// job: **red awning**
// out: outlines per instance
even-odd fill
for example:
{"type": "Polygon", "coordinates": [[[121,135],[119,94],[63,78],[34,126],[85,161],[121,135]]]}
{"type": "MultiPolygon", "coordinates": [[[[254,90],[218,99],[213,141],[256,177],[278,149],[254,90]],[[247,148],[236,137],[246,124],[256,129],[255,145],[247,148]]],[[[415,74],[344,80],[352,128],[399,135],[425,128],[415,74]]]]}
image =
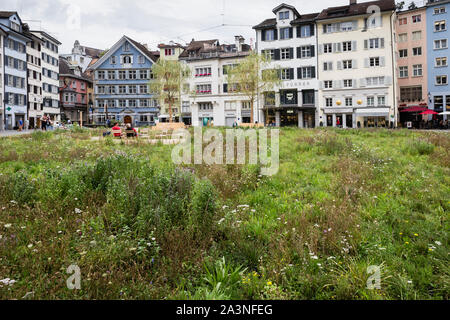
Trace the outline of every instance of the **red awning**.
{"type": "Polygon", "coordinates": [[[423,112],[429,109],[425,108],[427,107],[413,106],[411,107],[409,107],[402,110],[399,112],[423,112]]]}
{"type": "Polygon", "coordinates": [[[439,113],[432,110],[427,110],[419,114],[422,115],[434,115],[439,114],[439,113]]]}

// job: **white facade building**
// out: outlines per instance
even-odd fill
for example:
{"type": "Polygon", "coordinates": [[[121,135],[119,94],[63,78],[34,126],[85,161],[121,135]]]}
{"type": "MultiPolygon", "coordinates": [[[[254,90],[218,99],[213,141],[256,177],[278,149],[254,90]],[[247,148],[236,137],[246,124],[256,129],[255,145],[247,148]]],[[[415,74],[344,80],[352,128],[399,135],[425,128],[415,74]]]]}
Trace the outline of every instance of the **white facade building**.
{"type": "Polygon", "coordinates": [[[319,86],[317,64],[317,32],[315,22],[318,13],[308,14],[300,14],[293,6],[282,4],[273,9],[276,18],[268,19],[252,28],[256,30],[257,40],[257,50],[259,54],[264,54],[271,58],[271,68],[279,68],[282,85],[272,92],[261,95],[259,103],[261,121],[278,126],[314,127],[316,125],[318,93],[319,86]],[[267,114],[268,119],[263,120],[267,114]]]}
{"type": "Polygon", "coordinates": [[[356,0],[350,0],[350,5],[325,9],[317,18],[319,55],[318,60],[320,79],[319,106],[319,114],[320,124],[326,126],[351,127],[387,127],[397,123],[397,109],[395,95],[395,44],[394,40],[395,12],[395,4],[393,0],[383,0],[357,4],[356,0]]]}
{"type": "Polygon", "coordinates": [[[104,51],[99,49],[84,46],[80,45],[79,41],[76,40],[70,54],[62,54],[61,56],[65,58],[72,64],[81,67],[83,73],[90,65],[93,59],[99,59],[101,54],[104,51]]]}
{"type": "Polygon", "coordinates": [[[39,37],[43,42],[41,46],[42,83],[43,93],[43,113],[48,116],[49,116],[52,121],[60,121],[60,107],[59,102],[60,98],[59,91],[59,61],[58,48],[61,43],[56,39],[45,32],[41,31],[30,31],[35,35],[39,37]]]}
{"type": "MultiPolygon", "coordinates": [[[[250,123],[251,111],[249,98],[237,93],[232,93],[232,88],[228,85],[227,76],[227,71],[235,65],[242,59],[250,54],[250,46],[244,43],[244,39],[240,36],[235,36],[235,44],[231,45],[220,45],[218,40],[196,41],[192,41],[181,55],[179,59],[187,63],[191,71],[191,77],[187,85],[182,90],[182,118],[184,122],[196,126],[202,126],[213,123],[216,126],[232,126],[234,122],[241,123],[250,123]]],[[[254,107],[254,120],[258,122],[258,114],[255,102],[254,107]]]]}
{"type": "Polygon", "coordinates": [[[41,126],[40,120],[44,114],[43,113],[42,81],[41,51],[42,40],[34,34],[28,33],[26,34],[33,40],[27,43],[26,51],[27,55],[28,91],[28,99],[27,103],[28,111],[28,124],[29,128],[40,128],[41,126]]]}
{"type": "Polygon", "coordinates": [[[4,56],[3,54],[4,50],[4,46],[6,33],[2,30],[0,28],[0,131],[2,131],[6,128],[4,128],[5,120],[4,121],[5,114],[4,105],[6,101],[4,101],[5,94],[4,91],[4,56]]]}

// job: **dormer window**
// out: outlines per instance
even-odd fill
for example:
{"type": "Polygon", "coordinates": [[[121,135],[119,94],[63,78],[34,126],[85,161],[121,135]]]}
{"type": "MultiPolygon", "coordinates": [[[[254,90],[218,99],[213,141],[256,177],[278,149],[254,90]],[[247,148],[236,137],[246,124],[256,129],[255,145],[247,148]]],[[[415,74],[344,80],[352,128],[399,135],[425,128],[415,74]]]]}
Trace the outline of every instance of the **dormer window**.
{"type": "Polygon", "coordinates": [[[11,29],[13,29],[15,31],[20,32],[20,28],[19,24],[16,23],[11,21],[11,29]]]}
{"type": "Polygon", "coordinates": [[[289,11],[282,11],[284,12],[279,12],[279,20],[284,20],[289,19],[289,11]]]}
{"type": "Polygon", "coordinates": [[[122,56],[122,63],[125,64],[132,64],[132,56],[128,56],[128,55],[126,56],[122,56]]]}

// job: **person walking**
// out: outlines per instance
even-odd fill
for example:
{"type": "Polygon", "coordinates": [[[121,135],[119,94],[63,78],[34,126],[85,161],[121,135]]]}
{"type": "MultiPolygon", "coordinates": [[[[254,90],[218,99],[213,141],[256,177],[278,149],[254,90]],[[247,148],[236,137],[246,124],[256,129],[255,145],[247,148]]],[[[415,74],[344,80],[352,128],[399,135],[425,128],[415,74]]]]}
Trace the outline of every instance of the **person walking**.
{"type": "Polygon", "coordinates": [[[21,119],[19,119],[19,126],[18,131],[22,131],[23,129],[23,120],[21,119]]]}
{"type": "Polygon", "coordinates": [[[46,122],[47,120],[45,114],[43,117],[42,115],[41,122],[41,126],[43,131],[46,131],[46,126],[47,122],[46,122]]]}

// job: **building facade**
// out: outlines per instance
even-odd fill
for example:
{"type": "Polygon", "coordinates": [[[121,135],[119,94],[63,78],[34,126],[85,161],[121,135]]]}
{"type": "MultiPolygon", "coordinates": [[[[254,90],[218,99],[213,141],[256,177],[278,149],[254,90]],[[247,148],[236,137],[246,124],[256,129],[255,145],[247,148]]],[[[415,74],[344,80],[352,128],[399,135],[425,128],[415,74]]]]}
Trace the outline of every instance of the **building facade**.
{"type": "Polygon", "coordinates": [[[5,128],[5,105],[4,96],[5,98],[4,89],[4,58],[3,60],[4,54],[4,46],[6,35],[6,33],[0,27],[0,131],[3,131],[5,128]]]}
{"type": "Polygon", "coordinates": [[[427,55],[428,73],[428,98],[429,108],[437,112],[450,111],[450,87],[448,82],[449,72],[448,59],[450,55],[449,44],[450,33],[448,25],[449,21],[450,4],[450,0],[436,1],[429,1],[426,7],[427,37],[427,43],[428,51],[427,55]]]}
{"type": "Polygon", "coordinates": [[[350,0],[349,5],[325,9],[317,18],[319,54],[318,59],[320,78],[319,106],[320,110],[320,123],[325,126],[352,127],[381,127],[394,126],[397,121],[395,62],[394,54],[395,50],[394,33],[395,27],[395,4],[393,0],[386,0],[367,2],[358,4],[356,0],[350,0]]]}
{"type": "MultiPolygon", "coordinates": [[[[178,59],[188,65],[191,71],[191,76],[187,84],[182,90],[182,121],[193,126],[205,126],[209,124],[216,126],[232,126],[234,122],[241,123],[250,123],[250,102],[248,98],[238,93],[232,91],[232,87],[228,85],[227,70],[235,65],[242,59],[250,54],[250,46],[244,43],[244,38],[236,35],[234,44],[228,45],[221,45],[218,40],[214,40],[196,41],[193,39],[178,59]]],[[[257,109],[255,106],[254,111],[254,119],[257,119],[257,109]]]]}
{"type": "Polygon", "coordinates": [[[92,86],[92,82],[89,77],[82,73],[82,68],[79,66],[71,64],[66,58],[60,57],[59,62],[60,94],[61,108],[63,121],[70,121],[72,123],[79,123],[80,125],[88,122],[89,108],[89,87],[92,86]]]}
{"type": "Polygon", "coordinates": [[[91,64],[94,59],[99,59],[104,50],[88,47],[80,45],[80,41],[76,40],[70,54],[62,54],[61,56],[67,59],[68,62],[77,66],[81,67],[82,72],[85,72],[91,64]]]}
{"type": "Polygon", "coordinates": [[[27,36],[31,37],[31,41],[27,43],[26,51],[27,55],[27,68],[28,90],[28,99],[27,103],[28,117],[28,128],[33,129],[41,127],[41,119],[43,115],[42,77],[41,48],[43,41],[38,37],[30,32],[26,32],[27,36]]]}
{"type": "Polygon", "coordinates": [[[0,12],[0,28],[6,35],[3,39],[3,57],[4,66],[3,73],[4,81],[3,116],[4,128],[8,130],[17,129],[21,123],[24,128],[27,127],[28,118],[27,113],[27,67],[26,44],[32,40],[23,33],[22,21],[16,12],[0,12]]]}
{"type": "Polygon", "coordinates": [[[427,59],[427,55],[426,8],[422,7],[414,9],[400,12],[397,13],[396,26],[396,44],[397,50],[396,54],[397,62],[397,68],[396,72],[398,87],[398,99],[400,119],[400,123],[404,123],[411,120],[414,115],[406,111],[418,106],[425,108],[427,107],[428,81],[427,77],[428,73],[427,59]]]}
{"type": "Polygon", "coordinates": [[[30,32],[41,39],[43,43],[41,47],[42,83],[43,94],[43,113],[50,118],[51,121],[61,121],[61,115],[59,93],[59,51],[58,47],[62,43],[44,31],[32,31],[30,32]]]}
{"type": "Polygon", "coordinates": [[[273,9],[276,18],[268,19],[252,28],[256,30],[257,42],[257,52],[271,58],[271,67],[279,68],[282,85],[271,92],[267,92],[262,95],[258,103],[260,107],[259,116],[262,122],[273,123],[277,126],[294,126],[311,128],[317,125],[318,117],[318,91],[319,87],[317,61],[317,30],[315,20],[319,13],[307,14],[301,14],[292,6],[283,4],[273,9]]]}
{"type": "Polygon", "coordinates": [[[114,46],[93,65],[89,68],[94,72],[94,89],[95,99],[93,109],[93,113],[91,115],[93,123],[100,124],[105,124],[107,120],[116,121],[133,124],[135,126],[141,126],[153,123],[158,114],[158,102],[154,95],[149,92],[149,82],[153,77],[151,70],[152,65],[156,62],[156,57],[143,45],[125,36],[123,36],[114,46]]]}

